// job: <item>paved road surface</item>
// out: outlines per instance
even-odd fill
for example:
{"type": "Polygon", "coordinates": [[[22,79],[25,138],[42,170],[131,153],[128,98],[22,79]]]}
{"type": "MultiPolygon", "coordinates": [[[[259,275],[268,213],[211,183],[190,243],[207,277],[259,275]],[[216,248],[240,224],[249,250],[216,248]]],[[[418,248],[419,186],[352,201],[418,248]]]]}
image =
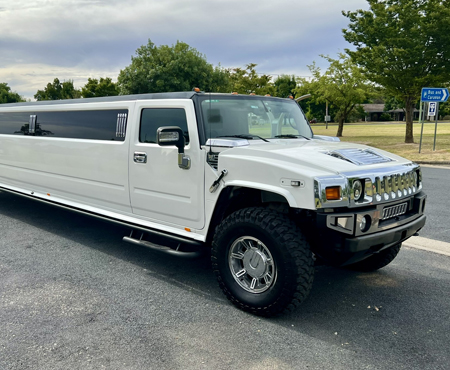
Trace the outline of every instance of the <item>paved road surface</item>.
{"type": "Polygon", "coordinates": [[[164,255],[120,241],[125,229],[5,193],[0,194],[0,370],[47,369],[308,369],[447,369],[450,362],[450,257],[405,247],[393,263],[377,273],[364,274],[326,267],[318,267],[312,293],[303,306],[293,314],[273,319],[261,319],[238,310],[228,303],[217,286],[207,258],[187,261],[164,255]]]}
{"type": "Polygon", "coordinates": [[[428,196],[426,205],[427,223],[419,235],[422,237],[445,242],[450,242],[450,168],[446,167],[439,167],[427,166],[423,165],[422,168],[424,180],[424,187],[428,196]]]}

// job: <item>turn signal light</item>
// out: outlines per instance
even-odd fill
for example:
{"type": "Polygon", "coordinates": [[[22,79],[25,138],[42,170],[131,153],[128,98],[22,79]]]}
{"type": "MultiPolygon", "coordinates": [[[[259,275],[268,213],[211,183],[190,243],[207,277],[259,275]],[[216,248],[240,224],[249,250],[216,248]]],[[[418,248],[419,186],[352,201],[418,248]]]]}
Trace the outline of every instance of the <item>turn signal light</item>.
{"type": "Polygon", "coordinates": [[[340,186],[335,186],[333,187],[327,187],[326,190],[326,199],[329,200],[340,200],[341,198],[340,190],[340,186]]]}

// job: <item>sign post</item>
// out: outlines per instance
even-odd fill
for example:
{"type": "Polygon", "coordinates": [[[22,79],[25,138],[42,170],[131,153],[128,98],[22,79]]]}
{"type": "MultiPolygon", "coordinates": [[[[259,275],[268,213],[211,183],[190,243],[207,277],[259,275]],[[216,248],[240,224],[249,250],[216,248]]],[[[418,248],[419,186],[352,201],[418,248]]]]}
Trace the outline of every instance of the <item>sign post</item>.
{"type": "Polygon", "coordinates": [[[419,153],[421,153],[422,140],[423,134],[423,129],[424,121],[422,115],[422,103],[429,102],[428,113],[429,116],[435,116],[435,129],[434,140],[433,151],[435,151],[437,131],[437,125],[439,106],[439,102],[446,102],[449,97],[449,92],[447,88],[422,88],[421,95],[420,107],[419,122],[421,122],[421,132],[419,149],[419,153]]]}

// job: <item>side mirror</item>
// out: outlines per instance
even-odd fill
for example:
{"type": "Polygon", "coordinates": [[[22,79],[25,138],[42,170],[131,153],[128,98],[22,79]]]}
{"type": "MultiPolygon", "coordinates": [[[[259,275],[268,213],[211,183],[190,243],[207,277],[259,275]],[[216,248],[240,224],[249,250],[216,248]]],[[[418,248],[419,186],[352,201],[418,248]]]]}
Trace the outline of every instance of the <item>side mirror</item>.
{"type": "Polygon", "coordinates": [[[174,126],[165,126],[157,129],[157,141],[158,145],[163,146],[176,146],[178,149],[178,164],[180,168],[185,169],[189,169],[191,164],[190,157],[184,154],[185,141],[184,137],[183,132],[180,127],[174,126]]]}

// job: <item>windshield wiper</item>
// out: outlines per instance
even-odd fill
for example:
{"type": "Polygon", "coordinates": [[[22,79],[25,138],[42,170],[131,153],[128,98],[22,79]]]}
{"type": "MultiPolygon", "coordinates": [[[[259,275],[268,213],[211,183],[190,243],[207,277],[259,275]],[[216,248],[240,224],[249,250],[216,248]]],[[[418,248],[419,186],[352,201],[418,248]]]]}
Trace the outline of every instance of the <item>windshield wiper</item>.
{"type": "Polygon", "coordinates": [[[220,137],[233,137],[237,138],[250,139],[257,138],[266,142],[270,142],[268,140],[257,135],[249,134],[240,134],[238,135],[229,135],[217,136],[220,137]]]}
{"type": "Polygon", "coordinates": [[[303,138],[307,140],[311,140],[311,139],[305,136],[301,135],[288,134],[285,134],[281,135],[276,135],[275,138],[299,138],[299,137],[303,138]]]}

